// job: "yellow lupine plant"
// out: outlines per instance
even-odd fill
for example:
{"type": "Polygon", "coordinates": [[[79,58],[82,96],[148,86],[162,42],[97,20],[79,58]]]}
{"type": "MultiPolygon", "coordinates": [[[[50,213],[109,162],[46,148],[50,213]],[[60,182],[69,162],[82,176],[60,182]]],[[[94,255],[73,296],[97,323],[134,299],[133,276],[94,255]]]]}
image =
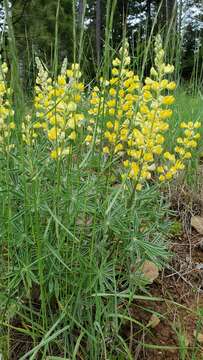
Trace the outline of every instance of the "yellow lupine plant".
{"type": "Polygon", "coordinates": [[[170,107],[175,101],[172,91],[176,89],[176,82],[169,80],[175,66],[165,63],[165,56],[161,38],[158,34],[155,41],[155,54],[154,65],[150,71],[150,76],[145,78],[144,84],[132,69],[128,43],[125,39],[117,57],[113,60],[110,79],[101,78],[99,84],[92,89],[83,107],[82,97],[84,90],[84,83],[80,80],[82,75],[78,64],[72,64],[71,68],[67,70],[67,63],[63,64],[60,75],[54,81],[49,75],[47,70],[37,57],[36,61],[38,72],[35,88],[34,109],[34,124],[29,115],[25,119],[22,125],[22,131],[24,142],[28,145],[34,144],[41,135],[48,140],[51,158],[55,160],[71,153],[73,145],[77,145],[77,137],[87,147],[95,145],[91,148],[98,152],[102,150],[104,162],[109,160],[116,165],[116,170],[121,179],[130,180],[136,190],[141,190],[145,182],[155,176],[162,182],[170,180],[180,171],[184,169],[187,160],[191,158],[191,149],[194,149],[200,136],[198,130],[200,122],[181,122],[182,135],[175,140],[174,150],[170,152],[167,143],[167,132],[171,129],[170,119],[173,113],[170,107]]]}
{"type": "Polygon", "coordinates": [[[0,66],[0,151],[9,151],[14,145],[12,144],[10,139],[12,131],[15,127],[15,124],[13,120],[14,118],[14,111],[12,107],[12,94],[11,90],[7,85],[6,79],[6,75],[8,71],[8,68],[6,63],[2,63],[0,66]]]}
{"type": "Polygon", "coordinates": [[[90,105],[88,122],[87,127],[88,134],[85,140],[87,145],[93,143],[102,145],[104,156],[109,158],[116,157],[122,164],[121,178],[130,179],[134,184],[137,190],[141,190],[145,181],[150,179],[152,175],[157,174],[160,181],[167,181],[173,178],[179,171],[184,169],[186,161],[191,157],[190,149],[197,147],[197,141],[200,136],[197,130],[200,126],[199,122],[181,123],[181,128],[185,129],[182,137],[176,139],[177,144],[172,153],[168,151],[166,143],[166,134],[170,127],[170,119],[172,115],[172,109],[169,108],[175,101],[174,96],[170,94],[176,87],[176,83],[167,78],[168,74],[172,74],[174,70],[174,66],[164,62],[165,55],[162,45],[161,37],[158,35],[155,41],[155,56],[154,65],[151,69],[149,78],[148,76],[142,84],[139,78],[129,66],[131,61],[128,50],[128,44],[126,40],[123,46],[120,50],[119,57],[113,60],[112,67],[112,76],[110,80],[101,79],[100,86],[94,88],[90,96],[90,105]]]}

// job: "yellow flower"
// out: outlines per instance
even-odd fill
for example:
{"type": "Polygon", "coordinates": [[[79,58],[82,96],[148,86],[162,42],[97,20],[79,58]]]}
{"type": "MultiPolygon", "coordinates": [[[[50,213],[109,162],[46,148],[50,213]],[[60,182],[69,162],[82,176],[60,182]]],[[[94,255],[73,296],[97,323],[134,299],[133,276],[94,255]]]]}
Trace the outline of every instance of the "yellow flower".
{"type": "Polygon", "coordinates": [[[66,80],[64,76],[60,75],[58,77],[58,84],[61,86],[65,86],[66,84],[66,80]]]}
{"type": "Polygon", "coordinates": [[[159,111],[159,115],[161,119],[165,119],[171,117],[173,112],[172,111],[171,109],[164,109],[166,110],[161,110],[159,111]]]}
{"type": "Polygon", "coordinates": [[[169,74],[174,72],[174,66],[169,64],[164,67],[164,72],[165,74],[169,74]]]}
{"type": "Polygon", "coordinates": [[[59,147],[57,148],[50,153],[52,154],[50,154],[52,159],[54,159],[54,160],[58,158],[61,154],[61,148],[59,147]]]}
{"type": "Polygon", "coordinates": [[[113,127],[113,123],[110,121],[108,121],[106,125],[108,129],[114,128],[113,127]]]}
{"type": "Polygon", "coordinates": [[[174,103],[175,99],[173,96],[165,96],[164,98],[163,96],[162,103],[165,105],[172,105],[174,103]]]}
{"type": "Polygon", "coordinates": [[[139,170],[139,165],[137,163],[133,162],[131,164],[131,168],[129,176],[133,178],[136,178],[138,176],[139,170]]]}
{"type": "Polygon", "coordinates": [[[110,152],[109,148],[110,147],[107,146],[103,147],[103,153],[105,154],[109,154],[110,152]]]}
{"type": "Polygon", "coordinates": [[[149,162],[153,161],[153,153],[145,153],[144,156],[144,161],[149,162]]]}
{"type": "Polygon", "coordinates": [[[123,163],[124,167],[128,168],[130,164],[129,160],[127,160],[123,161],[123,163]]]}
{"type": "Polygon", "coordinates": [[[92,141],[93,137],[92,135],[87,135],[85,139],[86,144],[87,143],[90,143],[92,141]]]}
{"type": "Polygon", "coordinates": [[[109,115],[113,116],[115,113],[115,108],[109,108],[109,115]]]}
{"type": "Polygon", "coordinates": [[[70,139],[74,141],[76,139],[77,135],[75,131],[71,132],[71,134],[67,137],[70,139]]]}
{"type": "Polygon", "coordinates": [[[141,191],[143,186],[142,184],[138,183],[136,186],[136,190],[139,191],[141,191]]]}
{"type": "Polygon", "coordinates": [[[111,96],[115,96],[116,94],[116,90],[114,88],[110,88],[109,93],[111,96]]]}
{"type": "Polygon", "coordinates": [[[160,83],[160,87],[163,89],[166,89],[168,84],[168,80],[167,79],[163,79],[160,83]]]}
{"type": "Polygon", "coordinates": [[[112,63],[114,67],[116,67],[120,66],[121,62],[118,58],[115,58],[112,63]]]}
{"type": "Polygon", "coordinates": [[[123,145],[121,144],[117,144],[115,147],[114,153],[115,152],[116,153],[122,151],[123,149],[123,145]]]}
{"type": "Polygon", "coordinates": [[[157,168],[157,172],[162,174],[163,172],[164,174],[164,170],[163,166],[158,166],[157,168]]]}
{"type": "Polygon", "coordinates": [[[165,176],[164,175],[160,175],[159,178],[159,179],[161,182],[165,181],[165,176]]]}
{"type": "Polygon", "coordinates": [[[118,76],[119,74],[119,72],[117,68],[113,68],[112,71],[112,75],[114,76],[118,76]]]}
{"type": "Polygon", "coordinates": [[[171,172],[170,171],[165,174],[165,178],[168,180],[172,179],[172,175],[173,176],[171,172]]]}
{"type": "Polygon", "coordinates": [[[73,102],[72,101],[68,103],[67,107],[67,111],[70,112],[75,112],[77,108],[77,105],[73,102]]]}
{"type": "Polygon", "coordinates": [[[57,127],[52,127],[48,132],[48,139],[52,141],[56,140],[60,133],[60,129],[56,128],[57,127]]]}
{"type": "Polygon", "coordinates": [[[167,160],[174,162],[175,162],[175,155],[168,152],[165,152],[164,154],[164,158],[167,160]]]}
{"type": "Polygon", "coordinates": [[[167,85],[167,89],[169,90],[173,90],[172,91],[176,89],[176,84],[173,80],[173,82],[171,82],[167,85]]]}
{"type": "Polygon", "coordinates": [[[14,122],[11,122],[9,125],[10,129],[15,129],[16,126],[14,122]]]}

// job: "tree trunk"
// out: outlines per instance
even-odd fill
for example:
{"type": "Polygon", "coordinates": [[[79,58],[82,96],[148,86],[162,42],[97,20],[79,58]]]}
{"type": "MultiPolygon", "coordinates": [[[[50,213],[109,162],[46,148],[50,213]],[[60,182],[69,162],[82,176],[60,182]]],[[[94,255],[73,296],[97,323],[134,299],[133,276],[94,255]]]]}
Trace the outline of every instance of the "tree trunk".
{"type": "Polygon", "coordinates": [[[146,7],[147,24],[147,38],[149,37],[151,29],[152,22],[151,19],[151,0],[147,0],[146,7]]]}
{"type": "Polygon", "coordinates": [[[96,0],[96,48],[97,62],[98,67],[100,63],[101,51],[101,0],[96,0]]]}
{"type": "Polygon", "coordinates": [[[78,9],[78,28],[81,28],[82,21],[83,11],[83,0],[79,0],[78,9]]]}

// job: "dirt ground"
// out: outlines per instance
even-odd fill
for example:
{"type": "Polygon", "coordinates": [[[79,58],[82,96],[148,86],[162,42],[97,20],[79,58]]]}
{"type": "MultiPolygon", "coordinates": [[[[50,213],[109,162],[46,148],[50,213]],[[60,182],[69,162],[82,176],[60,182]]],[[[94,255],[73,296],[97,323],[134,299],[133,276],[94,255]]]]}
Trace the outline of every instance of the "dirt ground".
{"type": "Polygon", "coordinates": [[[203,309],[203,238],[194,231],[190,234],[184,234],[172,240],[171,245],[171,249],[175,255],[170,265],[165,269],[161,275],[148,289],[151,295],[165,299],[163,302],[157,302],[148,301],[136,302],[131,308],[131,316],[147,326],[152,315],[149,311],[155,312],[159,314],[160,320],[159,324],[149,330],[140,332],[138,331],[139,335],[135,337],[134,335],[138,329],[126,328],[128,338],[131,338],[131,348],[135,355],[135,360],[182,360],[180,353],[180,343],[178,340],[177,332],[184,334],[185,342],[188,347],[187,352],[187,357],[183,358],[189,360],[193,359],[196,360],[203,359],[203,342],[198,344],[195,334],[195,330],[200,329],[197,331],[203,333],[203,328],[201,329],[200,317],[197,316],[197,309],[203,309]],[[143,347],[140,343],[149,344],[150,347],[157,346],[155,349],[143,347]],[[194,348],[197,343],[199,349],[193,358],[194,348]],[[169,346],[170,349],[164,350],[158,347],[169,346]]]}

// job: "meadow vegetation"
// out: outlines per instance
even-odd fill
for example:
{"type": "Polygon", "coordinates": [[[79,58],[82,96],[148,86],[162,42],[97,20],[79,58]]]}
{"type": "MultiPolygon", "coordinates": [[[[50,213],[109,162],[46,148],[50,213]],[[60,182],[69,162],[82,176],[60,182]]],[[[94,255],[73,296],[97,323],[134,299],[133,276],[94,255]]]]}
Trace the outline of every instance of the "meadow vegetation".
{"type": "MultiPolygon", "coordinates": [[[[37,73],[33,99],[19,103],[18,80],[17,73],[10,74],[7,64],[2,61],[0,68],[0,220],[1,255],[0,262],[1,276],[0,291],[0,349],[4,359],[118,359],[134,359],[133,350],[128,338],[123,334],[123,327],[130,323],[136,326],[136,335],[147,328],[143,324],[131,316],[129,309],[132,303],[137,300],[159,301],[150,295],[149,285],[153,280],[145,269],[149,265],[155,272],[162,269],[169,262],[172,255],[168,238],[171,233],[173,214],[170,208],[167,193],[172,181],[176,181],[180,173],[187,175],[196,167],[202,151],[201,129],[202,97],[200,90],[194,98],[186,88],[178,88],[173,78],[174,66],[167,63],[161,37],[157,35],[153,40],[154,48],[154,59],[150,72],[144,77],[133,69],[128,41],[124,35],[119,51],[115,51],[110,64],[104,64],[103,74],[89,86],[84,82],[79,62],[68,66],[66,58],[59,71],[57,66],[53,74],[37,56],[36,61],[37,73]]],[[[185,342],[182,333],[178,330],[180,343],[185,342]]],[[[185,359],[184,345],[178,350],[183,352],[181,359],[185,359]]]]}

